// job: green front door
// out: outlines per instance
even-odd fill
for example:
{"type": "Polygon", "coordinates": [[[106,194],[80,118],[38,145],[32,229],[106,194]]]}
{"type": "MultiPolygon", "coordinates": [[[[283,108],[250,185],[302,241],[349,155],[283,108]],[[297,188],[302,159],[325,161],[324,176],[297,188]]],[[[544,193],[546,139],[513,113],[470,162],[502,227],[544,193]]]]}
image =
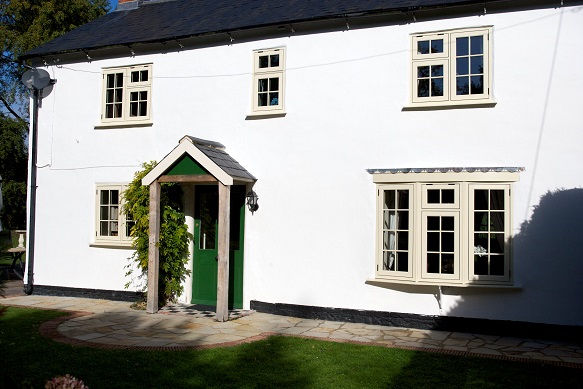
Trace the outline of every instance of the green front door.
{"type": "MultiPolygon", "coordinates": [[[[218,185],[197,185],[195,189],[195,216],[193,266],[193,272],[192,276],[193,288],[192,303],[210,306],[216,306],[217,290],[218,222],[218,185]]],[[[230,217],[229,274],[229,308],[242,308],[243,272],[243,256],[245,201],[245,186],[231,186],[230,217]]]]}

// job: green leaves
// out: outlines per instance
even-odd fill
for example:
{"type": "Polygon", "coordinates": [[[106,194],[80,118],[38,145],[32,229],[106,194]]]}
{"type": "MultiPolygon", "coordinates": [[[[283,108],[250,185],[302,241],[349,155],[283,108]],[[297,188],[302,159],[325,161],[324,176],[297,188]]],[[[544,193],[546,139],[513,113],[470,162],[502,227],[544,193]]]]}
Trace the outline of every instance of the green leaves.
{"type": "MultiPolygon", "coordinates": [[[[162,212],[160,230],[160,238],[158,244],[160,260],[159,285],[159,303],[164,306],[167,302],[174,301],[184,291],[181,282],[191,273],[186,267],[189,255],[189,243],[193,238],[186,227],[184,214],[181,210],[182,206],[182,190],[178,184],[162,184],[161,207],[162,212]]],[[[133,245],[136,250],[129,259],[142,272],[142,276],[146,275],[148,267],[149,229],[149,187],[142,185],[141,181],[156,165],[155,160],[142,165],[142,170],[135,173],[134,178],[124,193],[125,203],[124,212],[127,217],[135,221],[131,234],[134,239],[133,245]]],[[[132,275],[132,264],[125,268],[129,269],[126,275],[132,275]]],[[[126,288],[131,284],[127,283],[126,288]]]]}

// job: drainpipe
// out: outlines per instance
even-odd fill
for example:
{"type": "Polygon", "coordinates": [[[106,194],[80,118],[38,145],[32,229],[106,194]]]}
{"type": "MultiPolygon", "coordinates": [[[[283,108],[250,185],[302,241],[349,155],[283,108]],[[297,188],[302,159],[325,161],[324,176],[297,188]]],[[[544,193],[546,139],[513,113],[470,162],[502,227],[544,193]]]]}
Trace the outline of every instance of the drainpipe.
{"type": "Polygon", "coordinates": [[[27,252],[27,282],[24,286],[24,293],[30,296],[33,292],[34,258],[35,228],[36,196],[37,158],[37,144],[38,122],[38,107],[41,90],[34,88],[33,91],[33,120],[32,133],[31,160],[30,191],[29,214],[27,252]]]}

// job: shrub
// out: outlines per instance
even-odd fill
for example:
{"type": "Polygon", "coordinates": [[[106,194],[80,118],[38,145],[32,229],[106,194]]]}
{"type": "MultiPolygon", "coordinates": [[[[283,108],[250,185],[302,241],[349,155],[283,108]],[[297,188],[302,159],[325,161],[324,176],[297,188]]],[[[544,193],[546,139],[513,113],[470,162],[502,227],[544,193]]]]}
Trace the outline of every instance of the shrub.
{"type": "Polygon", "coordinates": [[[84,383],[84,382],[68,374],[64,376],[58,376],[49,381],[45,385],[45,389],[90,389],[84,383]]]}
{"type": "MultiPolygon", "coordinates": [[[[159,304],[162,306],[169,302],[174,302],[184,289],[181,284],[190,272],[186,267],[189,255],[188,245],[193,236],[188,231],[185,222],[185,217],[182,211],[182,191],[179,184],[168,183],[170,184],[162,184],[161,199],[161,215],[160,236],[158,244],[159,252],[159,304]]],[[[134,225],[131,229],[131,235],[134,239],[133,246],[136,250],[129,259],[130,263],[126,268],[128,269],[126,276],[132,276],[134,265],[141,272],[136,279],[147,279],[149,238],[149,188],[141,183],[142,178],[150,172],[156,165],[155,161],[142,164],[142,170],[135,173],[134,178],[124,193],[125,203],[124,212],[129,219],[134,220],[134,225]]],[[[126,284],[127,288],[136,281],[131,281],[126,284]]],[[[144,283],[141,287],[145,289],[144,283]]]]}

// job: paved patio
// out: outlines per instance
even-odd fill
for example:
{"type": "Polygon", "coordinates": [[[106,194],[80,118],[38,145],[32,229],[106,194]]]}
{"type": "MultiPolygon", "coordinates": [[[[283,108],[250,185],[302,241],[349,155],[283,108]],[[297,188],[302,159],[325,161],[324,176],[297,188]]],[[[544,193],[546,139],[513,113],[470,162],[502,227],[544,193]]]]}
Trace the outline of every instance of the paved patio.
{"type": "Polygon", "coordinates": [[[456,355],[470,355],[510,360],[543,361],[550,364],[583,368],[583,345],[561,342],[453,332],[422,330],[353,323],[306,319],[274,315],[250,311],[236,312],[238,318],[225,322],[217,322],[206,312],[194,312],[187,306],[168,307],[157,314],[149,314],[144,311],[131,309],[128,302],[81,298],[25,295],[9,287],[6,299],[0,299],[0,304],[70,311],[71,315],[45,323],[40,330],[43,334],[61,342],[78,345],[116,349],[121,348],[144,349],[170,349],[224,347],[257,340],[274,334],[306,337],[337,341],[437,352],[456,355]]]}

